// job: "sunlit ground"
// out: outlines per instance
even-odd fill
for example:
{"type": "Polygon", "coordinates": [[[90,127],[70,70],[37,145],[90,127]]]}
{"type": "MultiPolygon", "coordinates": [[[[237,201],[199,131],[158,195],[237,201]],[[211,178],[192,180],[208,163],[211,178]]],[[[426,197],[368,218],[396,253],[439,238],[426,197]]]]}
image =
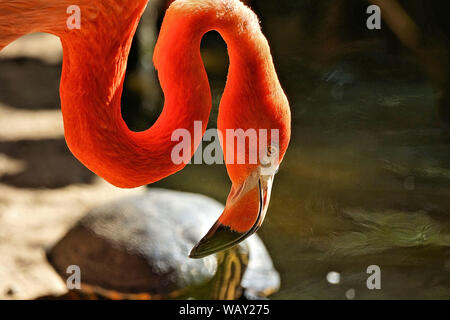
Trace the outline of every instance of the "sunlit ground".
{"type": "Polygon", "coordinates": [[[139,194],[144,189],[124,190],[116,188],[96,177],[72,156],[65,145],[61,113],[59,107],[58,88],[60,69],[60,46],[58,38],[37,34],[21,39],[0,53],[0,232],[0,299],[29,299],[48,294],[60,294],[66,292],[65,285],[45,259],[45,250],[63,236],[69,227],[90,208],[122,196],[139,194]]]}

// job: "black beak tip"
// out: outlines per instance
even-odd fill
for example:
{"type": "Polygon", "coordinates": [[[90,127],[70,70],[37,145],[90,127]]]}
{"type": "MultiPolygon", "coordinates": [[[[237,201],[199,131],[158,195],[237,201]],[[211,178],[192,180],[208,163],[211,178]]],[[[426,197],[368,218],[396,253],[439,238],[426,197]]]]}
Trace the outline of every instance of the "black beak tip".
{"type": "Polygon", "coordinates": [[[191,251],[189,254],[189,258],[195,259],[199,259],[204,257],[208,255],[201,251],[204,251],[198,248],[200,247],[197,244],[191,251]]]}
{"type": "Polygon", "coordinates": [[[199,259],[204,257],[206,256],[204,248],[202,248],[202,241],[201,241],[195,245],[192,249],[189,254],[189,258],[195,259],[199,259]]]}
{"type": "Polygon", "coordinates": [[[189,255],[190,258],[197,259],[202,258],[220,251],[228,249],[232,247],[247,238],[252,233],[242,233],[236,232],[218,222],[216,222],[206,235],[197,243],[191,251],[189,255]]]}

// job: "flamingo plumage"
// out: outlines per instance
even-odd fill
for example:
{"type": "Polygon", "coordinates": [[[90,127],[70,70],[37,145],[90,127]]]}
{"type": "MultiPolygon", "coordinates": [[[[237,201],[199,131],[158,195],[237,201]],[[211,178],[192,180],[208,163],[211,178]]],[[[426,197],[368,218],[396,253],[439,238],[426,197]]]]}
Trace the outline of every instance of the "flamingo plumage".
{"type": "MultiPolygon", "coordinates": [[[[212,105],[210,86],[200,53],[200,45],[203,35],[212,30],[218,31],[227,45],[230,63],[226,86],[219,106],[218,129],[222,132],[231,129],[278,130],[276,167],[282,160],[290,140],[290,112],[288,102],[277,77],[268,43],[261,31],[258,19],[252,11],[238,0],[178,0],[172,3],[166,13],[154,53],[154,62],[165,98],[163,111],[153,126],[142,132],[130,131],[121,116],[121,96],[130,44],[148,0],[125,1],[115,0],[0,0],[0,49],[23,35],[34,32],[47,32],[60,37],[63,49],[63,64],[60,93],[66,143],[72,153],[88,168],[115,186],[130,188],[152,183],[181,170],[186,164],[175,164],[171,158],[171,151],[178,142],[171,139],[172,131],[182,128],[188,130],[194,137],[194,121],[201,121],[204,134],[212,105]],[[81,10],[81,29],[67,29],[67,7],[77,5],[81,10]]],[[[225,135],[220,139],[226,160],[227,171],[232,183],[225,210],[210,231],[191,252],[191,257],[198,258],[233,246],[253,233],[261,224],[268,206],[273,175],[265,176],[261,173],[262,162],[237,164],[235,150],[227,150],[227,139],[225,135]],[[230,160],[227,156],[231,151],[235,156],[230,160]]],[[[191,156],[201,141],[192,140],[191,156]]]]}

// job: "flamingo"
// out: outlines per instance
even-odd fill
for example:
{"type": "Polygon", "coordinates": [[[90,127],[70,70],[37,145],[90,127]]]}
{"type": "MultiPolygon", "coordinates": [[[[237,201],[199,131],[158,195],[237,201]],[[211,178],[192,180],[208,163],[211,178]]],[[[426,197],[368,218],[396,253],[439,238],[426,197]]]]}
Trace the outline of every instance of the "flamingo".
{"type": "MultiPolygon", "coordinates": [[[[239,0],[176,0],[167,9],[154,52],[153,60],[165,99],[163,111],[155,123],[147,130],[140,132],[130,131],[122,118],[120,103],[128,55],[132,39],[141,16],[147,4],[147,0],[124,1],[118,0],[0,0],[0,49],[23,35],[35,32],[46,32],[60,37],[63,50],[63,63],[60,90],[65,139],[70,150],[87,168],[117,187],[130,188],[153,183],[182,169],[187,163],[176,164],[171,159],[171,151],[178,142],[171,139],[173,130],[184,128],[194,135],[194,122],[201,121],[203,134],[206,129],[212,103],[211,93],[207,76],[200,53],[202,35],[212,30],[218,31],[227,45],[230,64],[227,81],[219,107],[218,130],[225,133],[227,129],[278,129],[279,135],[275,144],[269,136],[266,153],[276,152],[274,165],[278,168],[285,154],[290,138],[290,113],[289,104],[277,76],[268,43],[261,30],[257,16],[239,0]],[[67,28],[67,8],[74,5],[80,8],[81,24],[79,29],[67,28]]],[[[223,213],[209,231],[191,251],[190,257],[199,258],[232,247],[255,232],[263,221],[269,202],[274,172],[265,173],[260,159],[255,163],[236,163],[238,149],[227,148],[227,138],[224,134],[220,140],[226,159],[225,163],[232,185],[223,213]],[[232,151],[235,156],[227,157],[232,151]]],[[[190,144],[191,156],[201,141],[194,139],[190,144]]]]}

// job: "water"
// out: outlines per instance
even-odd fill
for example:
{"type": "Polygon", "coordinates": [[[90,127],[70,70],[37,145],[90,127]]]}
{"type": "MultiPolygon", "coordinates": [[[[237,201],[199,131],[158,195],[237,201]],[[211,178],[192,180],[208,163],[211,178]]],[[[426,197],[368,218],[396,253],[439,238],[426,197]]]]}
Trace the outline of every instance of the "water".
{"type": "MultiPolygon", "coordinates": [[[[439,89],[410,53],[391,53],[377,42],[355,54],[342,54],[332,62],[314,59],[313,48],[297,48],[295,43],[305,40],[297,33],[299,40],[290,44],[275,37],[272,43],[280,78],[290,100],[293,117],[292,140],[284,161],[276,177],[269,212],[259,234],[264,240],[281,275],[283,287],[271,298],[282,299],[450,299],[450,137],[442,128],[437,114],[439,89]],[[381,289],[368,289],[367,280],[370,276],[366,269],[372,265],[380,266],[381,275],[381,289]],[[326,279],[329,272],[339,272],[339,283],[331,283],[326,279]]],[[[203,193],[225,202],[230,186],[224,166],[190,165],[182,171],[158,183],[159,186],[203,193]]],[[[223,86],[223,81],[216,81],[213,74],[212,90],[218,93],[223,86]]],[[[267,29],[268,34],[282,33],[280,26],[267,29]]]]}

